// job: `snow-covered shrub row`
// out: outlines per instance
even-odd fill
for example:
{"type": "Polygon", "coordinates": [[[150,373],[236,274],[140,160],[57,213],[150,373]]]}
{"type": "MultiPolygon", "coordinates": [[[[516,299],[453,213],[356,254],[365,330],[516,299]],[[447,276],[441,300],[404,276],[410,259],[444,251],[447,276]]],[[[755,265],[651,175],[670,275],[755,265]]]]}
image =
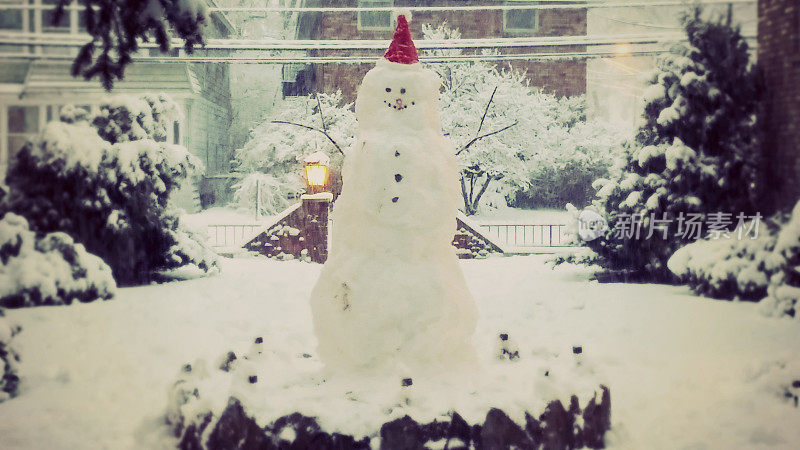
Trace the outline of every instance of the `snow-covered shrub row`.
{"type": "MultiPolygon", "coordinates": [[[[492,132],[515,123],[513,127],[480,140],[459,155],[459,162],[468,197],[474,200],[486,185],[483,205],[503,207],[508,200],[515,207],[563,207],[565,203],[588,204],[593,194],[591,184],[594,179],[606,175],[614,160],[621,156],[623,136],[621,132],[600,121],[587,119],[584,96],[560,97],[530,87],[525,74],[490,62],[471,61],[467,62],[432,64],[427,65],[441,77],[443,86],[440,102],[442,125],[458,150],[477,136],[492,132]],[[484,109],[491,98],[489,110],[484,109]]],[[[425,39],[460,39],[460,32],[441,25],[437,27],[422,25],[425,39]]],[[[463,50],[430,50],[427,54],[461,54],[463,50]]],[[[481,206],[479,199],[474,206],[481,206]]]]}
{"type": "MultiPolygon", "coordinates": [[[[666,266],[667,259],[680,247],[696,239],[695,234],[682,231],[680,218],[699,213],[705,224],[710,213],[753,216],[757,211],[760,152],[755,121],[758,104],[758,77],[749,60],[747,43],[738,30],[724,23],[706,22],[699,18],[699,11],[685,20],[688,42],[679,44],[659,59],[656,70],[645,93],[644,123],[640,128],[634,142],[626,149],[624,162],[612,170],[612,176],[596,181],[597,197],[593,205],[605,214],[609,227],[605,236],[587,243],[600,255],[606,269],[637,270],[654,278],[673,278],[666,266]],[[643,233],[621,233],[632,229],[629,223],[634,215],[643,218],[638,224],[643,233]],[[666,234],[658,229],[648,238],[652,217],[667,221],[652,225],[666,229],[666,234]]],[[[734,218],[730,227],[738,225],[734,218]]]]}
{"type": "Polygon", "coordinates": [[[335,175],[342,162],[342,156],[322,133],[293,125],[271,122],[276,121],[291,122],[325,130],[343,150],[350,146],[356,129],[355,115],[350,104],[343,104],[341,93],[324,94],[286,99],[275,111],[273,116],[253,129],[247,143],[235,153],[235,170],[243,176],[234,186],[234,201],[239,207],[253,209],[257,198],[262,214],[276,214],[288,207],[292,201],[304,192],[305,186],[302,161],[306,156],[321,150],[331,156],[331,181],[335,181],[335,175]]]}
{"type": "Polygon", "coordinates": [[[196,246],[186,247],[186,233],[179,228],[178,213],[169,202],[170,194],[202,164],[183,147],[164,142],[166,125],[177,112],[175,105],[165,94],[157,96],[149,95],[140,98],[116,97],[100,107],[100,113],[93,117],[75,108],[62,112],[64,122],[50,122],[38,137],[24,146],[11,161],[6,181],[10,189],[0,208],[24,216],[33,230],[42,233],[63,231],[84,245],[88,251],[101,257],[112,269],[117,282],[120,286],[148,282],[155,271],[192,263],[207,269],[217,264],[212,252],[199,252],[196,246]]]}
{"type": "Polygon", "coordinates": [[[671,256],[667,264],[670,271],[691,287],[693,291],[709,297],[729,299],[760,300],[766,295],[770,277],[780,269],[783,259],[773,251],[776,242],[778,225],[772,221],[760,223],[758,229],[745,223],[742,230],[735,230],[726,236],[722,236],[718,239],[702,239],[682,247],[671,256]]]}
{"type": "Polygon", "coordinates": [[[0,403],[17,395],[19,380],[17,373],[17,365],[20,359],[19,355],[14,349],[12,345],[13,338],[20,330],[19,326],[11,323],[5,316],[3,310],[0,308],[0,403]]]}
{"type": "Polygon", "coordinates": [[[116,287],[110,268],[98,257],[87,252],[83,245],[74,242],[70,236],[62,232],[49,233],[39,237],[29,228],[26,219],[13,213],[7,213],[0,220],[0,307],[14,307],[69,304],[76,300],[84,302],[110,298],[115,294],[116,287]]]}
{"type": "Polygon", "coordinates": [[[788,316],[800,320],[800,201],[795,206],[789,220],[781,229],[777,236],[773,252],[775,258],[779,260],[780,269],[771,276],[766,298],[761,301],[759,307],[764,314],[770,316],[788,316]]]}

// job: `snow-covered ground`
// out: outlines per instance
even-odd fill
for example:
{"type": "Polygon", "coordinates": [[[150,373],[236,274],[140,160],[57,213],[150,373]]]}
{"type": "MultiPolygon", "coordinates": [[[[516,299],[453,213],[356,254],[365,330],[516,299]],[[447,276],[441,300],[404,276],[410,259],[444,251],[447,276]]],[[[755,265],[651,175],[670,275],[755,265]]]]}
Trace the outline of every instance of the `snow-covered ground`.
{"type": "MultiPolygon", "coordinates": [[[[800,409],[782,398],[783,387],[800,378],[800,329],[795,321],[764,318],[757,313],[755,304],[707,300],[692,295],[687,288],[644,284],[598,284],[588,280],[589,270],[568,265],[550,271],[541,256],[462,260],[462,267],[481,312],[475,346],[488,359],[498,331],[507,331],[519,347],[522,361],[550,363],[581,361],[582,370],[562,375],[566,383],[575,377],[611,387],[613,429],[607,437],[612,448],[800,448],[800,409]],[[584,347],[580,358],[571,354],[574,344],[584,347]]],[[[315,351],[308,298],[320,269],[319,265],[250,258],[224,261],[221,276],[120,290],[114,301],[7,311],[24,329],[15,341],[23,359],[20,396],[0,405],[0,449],[151,448],[166,404],[168,388],[176,378],[181,365],[201,357],[214,361],[228,349],[245,350],[254,336],[263,336],[265,348],[285,353],[289,364],[296,353],[315,351]]]]}

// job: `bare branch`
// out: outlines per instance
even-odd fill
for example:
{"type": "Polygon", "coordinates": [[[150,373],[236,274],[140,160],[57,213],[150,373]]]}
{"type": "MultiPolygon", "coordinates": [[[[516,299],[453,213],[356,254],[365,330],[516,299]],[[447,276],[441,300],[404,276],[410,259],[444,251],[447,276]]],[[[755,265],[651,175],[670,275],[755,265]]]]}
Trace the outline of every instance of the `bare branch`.
{"type": "Polygon", "coordinates": [[[321,119],[322,129],[326,134],[328,132],[327,131],[324,120],[324,116],[320,99],[319,98],[319,94],[315,95],[318,105],[318,107],[321,119]]]}
{"type": "Polygon", "coordinates": [[[310,130],[318,132],[324,135],[336,148],[342,155],[345,155],[343,151],[336,141],[324,130],[317,128],[305,125],[292,122],[274,120],[270,123],[281,124],[286,124],[296,126],[310,130]]]}
{"type": "Polygon", "coordinates": [[[477,206],[483,194],[484,194],[493,178],[487,174],[487,178],[474,200],[475,210],[477,210],[477,206]]]}
{"type": "Polygon", "coordinates": [[[460,154],[467,149],[476,142],[482,139],[495,134],[499,133],[508,129],[518,124],[518,121],[517,121],[500,129],[476,137],[471,140],[459,150],[456,154],[456,156],[460,154]]]}
{"type": "Polygon", "coordinates": [[[494,96],[498,88],[497,86],[496,86],[493,91],[488,102],[487,103],[484,113],[480,122],[479,127],[476,133],[476,137],[477,136],[479,135],[481,130],[484,123],[485,118],[488,112],[488,110],[492,102],[494,96]]]}

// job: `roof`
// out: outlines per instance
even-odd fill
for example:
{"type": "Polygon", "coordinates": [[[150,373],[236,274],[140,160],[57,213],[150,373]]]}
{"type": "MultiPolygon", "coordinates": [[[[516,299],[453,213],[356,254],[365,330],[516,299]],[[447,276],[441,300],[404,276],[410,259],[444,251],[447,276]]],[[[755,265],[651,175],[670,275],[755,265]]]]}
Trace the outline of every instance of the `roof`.
{"type": "MultiPolygon", "coordinates": [[[[68,91],[72,93],[101,93],[105,92],[99,80],[85,80],[80,77],[72,77],[70,73],[71,61],[4,61],[0,66],[0,84],[21,85],[23,95],[68,91]]],[[[114,88],[115,93],[156,90],[171,93],[197,93],[196,86],[197,82],[189,64],[181,61],[156,63],[141,61],[127,67],[124,79],[115,83],[114,88]]]]}

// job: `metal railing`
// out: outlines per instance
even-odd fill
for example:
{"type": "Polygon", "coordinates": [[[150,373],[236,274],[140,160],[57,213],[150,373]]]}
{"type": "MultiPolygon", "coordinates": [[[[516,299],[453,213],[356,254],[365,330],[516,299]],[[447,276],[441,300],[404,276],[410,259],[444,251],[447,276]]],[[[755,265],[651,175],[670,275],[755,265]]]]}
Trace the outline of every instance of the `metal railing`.
{"type": "Polygon", "coordinates": [[[209,245],[213,247],[237,247],[246,244],[245,240],[252,236],[255,231],[263,226],[263,224],[253,223],[248,224],[216,224],[208,225],[208,231],[209,245]]]}
{"type": "Polygon", "coordinates": [[[566,241],[566,234],[563,229],[568,226],[564,224],[480,224],[479,227],[484,234],[499,241],[509,247],[567,247],[574,246],[566,241]]]}

